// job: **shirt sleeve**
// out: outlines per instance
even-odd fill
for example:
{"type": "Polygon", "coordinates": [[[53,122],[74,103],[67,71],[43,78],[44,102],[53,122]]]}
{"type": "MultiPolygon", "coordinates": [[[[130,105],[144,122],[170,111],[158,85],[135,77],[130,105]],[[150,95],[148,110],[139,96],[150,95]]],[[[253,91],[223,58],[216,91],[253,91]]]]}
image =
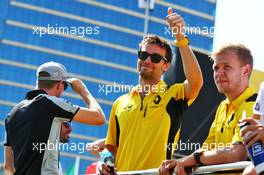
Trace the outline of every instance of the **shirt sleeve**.
{"type": "Polygon", "coordinates": [[[73,118],[80,108],[78,105],[75,105],[62,98],[60,98],[53,96],[47,96],[47,97],[50,102],[50,103],[47,104],[50,105],[48,109],[50,109],[56,118],[57,117],[64,118],[72,120],[73,118]]]}
{"type": "Polygon", "coordinates": [[[183,99],[186,103],[187,101],[188,106],[189,106],[193,103],[196,98],[190,99],[187,100],[184,95],[184,83],[177,83],[173,85],[169,88],[173,91],[174,94],[175,92],[175,96],[174,96],[176,100],[183,99]]]}
{"type": "Polygon", "coordinates": [[[4,146],[11,146],[10,143],[9,138],[8,134],[9,136],[7,128],[7,122],[5,119],[5,135],[4,146]]]}

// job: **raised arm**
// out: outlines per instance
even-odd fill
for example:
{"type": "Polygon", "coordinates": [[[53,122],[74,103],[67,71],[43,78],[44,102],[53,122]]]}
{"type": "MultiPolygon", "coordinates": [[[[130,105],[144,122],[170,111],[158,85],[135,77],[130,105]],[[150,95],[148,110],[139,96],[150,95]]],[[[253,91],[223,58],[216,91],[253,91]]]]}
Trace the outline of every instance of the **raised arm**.
{"type": "Polygon", "coordinates": [[[95,99],[91,94],[85,85],[81,80],[74,78],[72,78],[68,80],[71,84],[74,91],[81,96],[87,107],[81,107],[74,117],[73,120],[78,122],[83,123],[95,125],[100,125],[105,124],[105,116],[103,112],[103,111],[98,103],[95,99]]]}
{"type": "Polygon", "coordinates": [[[189,47],[189,42],[187,38],[185,37],[184,32],[185,23],[183,18],[178,14],[172,11],[172,8],[168,8],[168,10],[167,21],[170,27],[170,28],[176,39],[176,45],[178,46],[181,56],[183,64],[184,72],[186,79],[184,83],[185,89],[184,93],[186,98],[191,99],[197,97],[201,88],[203,83],[203,79],[201,70],[197,60],[190,46],[189,47]]]}

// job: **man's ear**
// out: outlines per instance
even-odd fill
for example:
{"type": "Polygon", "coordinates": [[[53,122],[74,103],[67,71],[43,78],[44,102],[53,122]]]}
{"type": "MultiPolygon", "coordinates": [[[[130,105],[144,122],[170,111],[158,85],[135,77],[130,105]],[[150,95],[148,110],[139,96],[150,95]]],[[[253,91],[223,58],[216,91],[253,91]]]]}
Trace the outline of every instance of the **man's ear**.
{"type": "Polygon", "coordinates": [[[165,62],[163,66],[163,72],[166,72],[170,67],[171,63],[169,62],[165,62]]]}
{"type": "Polygon", "coordinates": [[[250,64],[246,64],[244,67],[243,71],[243,75],[247,76],[248,78],[252,70],[252,68],[250,64]]]}
{"type": "Polygon", "coordinates": [[[59,90],[61,85],[63,84],[60,82],[59,82],[55,84],[57,85],[55,86],[57,91],[58,90],[59,90]]]}

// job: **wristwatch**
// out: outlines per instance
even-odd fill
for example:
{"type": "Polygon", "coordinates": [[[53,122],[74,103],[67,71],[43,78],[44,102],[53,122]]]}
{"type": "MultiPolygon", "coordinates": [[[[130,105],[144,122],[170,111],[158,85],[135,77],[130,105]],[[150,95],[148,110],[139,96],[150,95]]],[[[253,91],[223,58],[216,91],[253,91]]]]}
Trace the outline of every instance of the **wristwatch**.
{"type": "Polygon", "coordinates": [[[197,151],[199,152],[194,152],[193,155],[196,162],[197,166],[202,166],[205,165],[201,162],[200,158],[203,154],[203,151],[197,151]]]}

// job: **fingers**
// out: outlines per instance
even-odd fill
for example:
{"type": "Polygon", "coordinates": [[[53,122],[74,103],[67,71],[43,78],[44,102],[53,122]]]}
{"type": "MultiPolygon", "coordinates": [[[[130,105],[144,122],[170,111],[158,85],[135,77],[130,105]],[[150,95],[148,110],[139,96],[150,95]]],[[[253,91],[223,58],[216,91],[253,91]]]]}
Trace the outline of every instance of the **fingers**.
{"type": "Polygon", "coordinates": [[[166,160],[162,162],[162,164],[159,169],[160,175],[167,175],[172,174],[172,172],[177,163],[176,160],[166,160]]]}
{"type": "Polygon", "coordinates": [[[263,146],[264,144],[264,126],[262,125],[259,129],[259,135],[258,133],[261,143],[262,141],[263,146]]]}
{"type": "Polygon", "coordinates": [[[177,161],[175,160],[168,160],[165,164],[165,169],[169,171],[170,171],[170,170],[175,168],[177,164],[177,161]]]}
{"type": "Polygon", "coordinates": [[[166,17],[167,23],[168,23],[171,30],[173,34],[174,35],[178,38],[180,38],[184,35],[184,31],[185,23],[182,17],[178,14],[174,12],[173,11],[171,7],[169,7],[168,10],[168,15],[166,17]]]}
{"type": "Polygon", "coordinates": [[[246,146],[251,146],[253,144],[257,141],[258,141],[257,136],[258,132],[256,131],[255,131],[251,133],[244,139],[244,143],[248,145],[246,146]]]}
{"type": "Polygon", "coordinates": [[[103,163],[100,165],[99,165],[98,169],[100,173],[100,174],[107,175],[111,175],[110,171],[111,171],[109,167],[107,167],[107,165],[103,163]]]}
{"type": "Polygon", "coordinates": [[[168,7],[168,11],[167,9],[168,15],[169,15],[173,13],[173,9],[170,7],[168,7]]]}
{"type": "Polygon", "coordinates": [[[258,124],[254,125],[250,125],[245,128],[241,133],[241,135],[247,137],[244,137],[243,142],[244,140],[244,144],[248,144],[246,145],[250,146],[256,142],[259,141],[261,141],[263,144],[264,140],[264,126],[261,124],[258,124]],[[246,133],[251,132],[248,134],[246,133]]]}
{"type": "Polygon", "coordinates": [[[181,162],[177,162],[177,165],[175,169],[175,174],[180,175],[187,175],[187,173],[185,171],[185,167],[183,163],[181,162]]]}
{"type": "Polygon", "coordinates": [[[258,141],[261,141],[263,145],[263,143],[264,139],[263,141],[264,133],[263,127],[264,126],[260,127],[249,135],[249,136],[245,138],[244,142],[247,143],[247,146],[251,146],[258,141]]]}
{"type": "Polygon", "coordinates": [[[254,131],[258,129],[258,125],[247,125],[241,132],[241,136],[243,137],[250,131],[254,131]]]}
{"type": "Polygon", "coordinates": [[[239,123],[245,123],[243,122],[247,123],[252,124],[257,124],[257,121],[252,118],[245,118],[247,119],[239,120],[239,123]]]}
{"type": "Polygon", "coordinates": [[[86,86],[83,82],[82,80],[76,78],[72,78],[68,80],[71,84],[72,88],[76,93],[81,95],[82,93],[86,92],[90,93],[89,92],[86,86]]]}

